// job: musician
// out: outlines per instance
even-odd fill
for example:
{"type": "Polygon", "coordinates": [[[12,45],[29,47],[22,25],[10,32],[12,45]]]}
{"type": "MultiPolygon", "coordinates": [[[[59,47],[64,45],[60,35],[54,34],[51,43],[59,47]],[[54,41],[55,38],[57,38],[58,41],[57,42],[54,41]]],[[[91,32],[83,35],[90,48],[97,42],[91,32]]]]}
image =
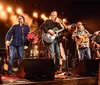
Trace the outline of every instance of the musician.
{"type": "MultiPolygon", "coordinates": [[[[42,27],[43,32],[42,33],[42,34],[47,33],[48,33],[52,36],[55,35],[56,32],[52,29],[56,28],[61,29],[64,27],[61,25],[61,23],[60,19],[57,19],[57,11],[52,11],[54,12],[51,12],[49,19],[44,22],[41,27],[42,27]]],[[[57,37],[50,43],[46,43],[48,42],[44,41],[46,46],[47,46],[48,49],[50,54],[50,58],[53,59],[54,59],[55,63],[55,66],[56,70],[59,70],[59,62],[60,54],[60,50],[59,46],[58,37],[57,37]]]]}
{"type": "Polygon", "coordinates": [[[7,48],[8,46],[9,50],[9,57],[7,58],[8,64],[8,74],[12,74],[12,64],[16,56],[17,53],[17,55],[19,60],[19,64],[21,62],[23,57],[24,57],[24,49],[27,49],[28,47],[28,43],[29,43],[26,37],[28,32],[30,32],[29,26],[24,24],[25,22],[25,18],[23,16],[19,16],[18,19],[19,24],[16,24],[11,27],[7,33],[5,37],[5,44],[7,48]]]}
{"type": "Polygon", "coordinates": [[[72,39],[74,39],[76,43],[76,45],[78,52],[79,58],[80,60],[87,59],[91,59],[91,56],[89,44],[89,38],[90,34],[84,27],[82,23],[83,22],[78,22],[77,24],[77,28],[76,29],[73,33],[72,35],[72,39]]]}
{"type": "Polygon", "coordinates": [[[72,24],[68,26],[68,31],[66,36],[67,40],[68,41],[64,41],[65,47],[66,45],[65,49],[67,57],[67,65],[68,63],[67,68],[68,69],[70,69],[74,67],[76,63],[75,60],[76,60],[75,51],[76,46],[75,42],[72,38],[72,35],[76,28],[76,23],[72,23],[72,24]]]}
{"type": "Polygon", "coordinates": [[[95,47],[95,51],[96,57],[95,55],[96,59],[100,59],[100,32],[98,32],[95,37],[93,41],[94,47],[95,47]]]}

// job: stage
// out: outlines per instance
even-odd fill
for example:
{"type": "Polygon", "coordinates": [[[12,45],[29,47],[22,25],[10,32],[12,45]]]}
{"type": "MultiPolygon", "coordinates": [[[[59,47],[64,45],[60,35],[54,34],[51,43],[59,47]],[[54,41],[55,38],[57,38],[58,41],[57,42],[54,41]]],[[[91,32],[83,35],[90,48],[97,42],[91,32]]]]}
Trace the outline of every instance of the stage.
{"type": "Polygon", "coordinates": [[[61,78],[57,79],[55,78],[54,80],[50,81],[32,81],[25,79],[20,79],[15,76],[13,76],[3,75],[2,78],[2,84],[0,84],[1,85],[99,85],[97,84],[98,82],[97,77],[72,77],[70,76],[64,79],[59,79],[61,78]]]}
{"type": "MultiPolygon", "coordinates": [[[[5,74],[1,75],[1,78],[2,84],[0,84],[1,85],[98,85],[98,70],[100,74],[100,70],[97,68],[100,68],[99,62],[100,60],[90,59],[92,60],[84,60],[80,62],[75,66],[77,67],[72,68],[71,73],[75,74],[76,75],[69,76],[69,75],[65,77],[63,76],[59,76],[61,77],[56,76],[55,75],[54,80],[49,81],[45,81],[42,79],[41,79],[42,81],[34,81],[22,78],[19,78],[15,75],[11,75],[11,76],[6,74],[5,76],[5,74]]],[[[34,77],[32,76],[33,74],[35,79],[35,76],[42,76],[42,78],[47,79],[52,79],[55,72],[54,63],[52,59],[32,59],[24,58],[22,61],[22,62],[19,67],[18,74],[23,77],[24,72],[26,74],[28,75],[24,75],[28,78],[28,77],[30,78],[34,77]]],[[[1,58],[3,58],[2,56],[1,58]]]]}

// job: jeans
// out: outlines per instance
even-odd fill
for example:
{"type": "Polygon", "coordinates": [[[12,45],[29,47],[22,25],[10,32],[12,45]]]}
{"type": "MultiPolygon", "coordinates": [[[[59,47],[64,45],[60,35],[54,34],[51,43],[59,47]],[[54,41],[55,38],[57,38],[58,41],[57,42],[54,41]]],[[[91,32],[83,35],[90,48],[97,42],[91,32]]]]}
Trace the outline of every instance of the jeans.
{"type": "Polygon", "coordinates": [[[9,47],[9,54],[8,67],[8,71],[11,72],[12,72],[12,65],[16,57],[16,53],[17,55],[17,56],[19,60],[19,65],[21,63],[22,59],[24,56],[24,50],[23,46],[18,47],[10,46],[9,47]]]}
{"type": "Polygon", "coordinates": [[[58,42],[58,40],[54,40],[53,42],[48,45],[48,47],[51,59],[54,59],[56,71],[57,70],[59,69],[59,64],[60,54],[60,50],[58,42]]]}
{"type": "Polygon", "coordinates": [[[80,48],[79,50],[80,54],[79,52],[81,60],[87,59],[91,59],[91,57],[90,48],[88,47],[84,47],[86,48],[80,48]]]}

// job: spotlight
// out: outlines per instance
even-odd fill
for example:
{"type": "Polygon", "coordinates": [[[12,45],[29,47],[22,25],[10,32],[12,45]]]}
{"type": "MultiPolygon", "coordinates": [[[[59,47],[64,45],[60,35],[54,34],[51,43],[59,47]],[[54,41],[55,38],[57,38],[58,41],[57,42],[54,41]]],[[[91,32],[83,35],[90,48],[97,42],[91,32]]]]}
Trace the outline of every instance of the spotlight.
{"type": "Polygon", "coordinates": [[[22,12],[22,11],[19,7],[17,10],[18,15],[19,14],[23,13],[22,12]]]}
{"type": "Polygon", "coordinates": [[[0,3],[0,11],[1,9],[2,11],[3,7],[0,3]]]}
{"type": "Polygon", "coordinates": [[[41,18],[45,18],[45,15],[43,14],[41,14],[41,18]]]}
{"type": "Polygon", "coordinates": [[[48,19],[44,14],[41,14],[41,18],[45,21],[48,19]]]}
{"type": "Polygon", "coordinates": [[[33,15],[35,18],[38,18],[38,13],[34,12],[33,15]]]}
{"type": "Polygon", "coordinates": [[[12,12],[12,8],[10,7],[8,7],[7,10],[8,12],[12,12]]]}
{"type": "Polygon", "coordinates": [[[3,11],[0,13],[0,17],[2,20],[6,20],[7,19],[7,15],[5,11],[3,11]]]}
{"type": "Polygon", "coordinates": [[[65,23],[67,23],[67,19],[65,17],[62,21],[65,23]]]}

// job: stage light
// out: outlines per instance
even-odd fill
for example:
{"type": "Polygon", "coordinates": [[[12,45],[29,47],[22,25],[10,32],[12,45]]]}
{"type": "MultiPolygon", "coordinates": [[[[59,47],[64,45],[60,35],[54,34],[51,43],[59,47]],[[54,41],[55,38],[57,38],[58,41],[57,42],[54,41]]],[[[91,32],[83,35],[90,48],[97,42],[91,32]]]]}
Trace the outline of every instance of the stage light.
{"type": "Polygon", "coordinates": [[[67,19],[65,17],[62,21],[65,23],[67,23],[67,19]]]}
{"type": "Polygon", "coordinates": [[[22,14],[22,10],[19,8],[18,7],[17,12],[18,14],[22,14]]]}
{"type": "Polygon", "coordinates": [[[10,7],[8,7],[7,10],[8,12],[12,12],[12,8],[10,7]]]}
{"type": "Polygon", "coordinates": [[[41,18],[45,18],[45,15],[43,14],[41,14],[41,18]]]}
{"type": "Polygon", "coordinates": [[[48,19],[44,14],[41,14],[41,17],[44,21],[48,19]]]}
{"type": "Polygon", "coordinates": [[[7,19],[7,15],[5,11],[2,11],[0,14],[0,19],[5,20],[7,19]]]}
{"type": "Polygon", "coordinates": [[[2,17],[6,15],[5,12],[6,11],[2,11],[0,14],[2,17]]]}
{"type": "Polygon", "coordinates": [[[3,7],[0,3],[0,11],[1,9],[2,11],[3,7]]]}
{"type": "Polygon", "coordinates": [[[36,12],[34,12],[33,15],[35,18],[38,18],[38,13],[36,12]]]}

